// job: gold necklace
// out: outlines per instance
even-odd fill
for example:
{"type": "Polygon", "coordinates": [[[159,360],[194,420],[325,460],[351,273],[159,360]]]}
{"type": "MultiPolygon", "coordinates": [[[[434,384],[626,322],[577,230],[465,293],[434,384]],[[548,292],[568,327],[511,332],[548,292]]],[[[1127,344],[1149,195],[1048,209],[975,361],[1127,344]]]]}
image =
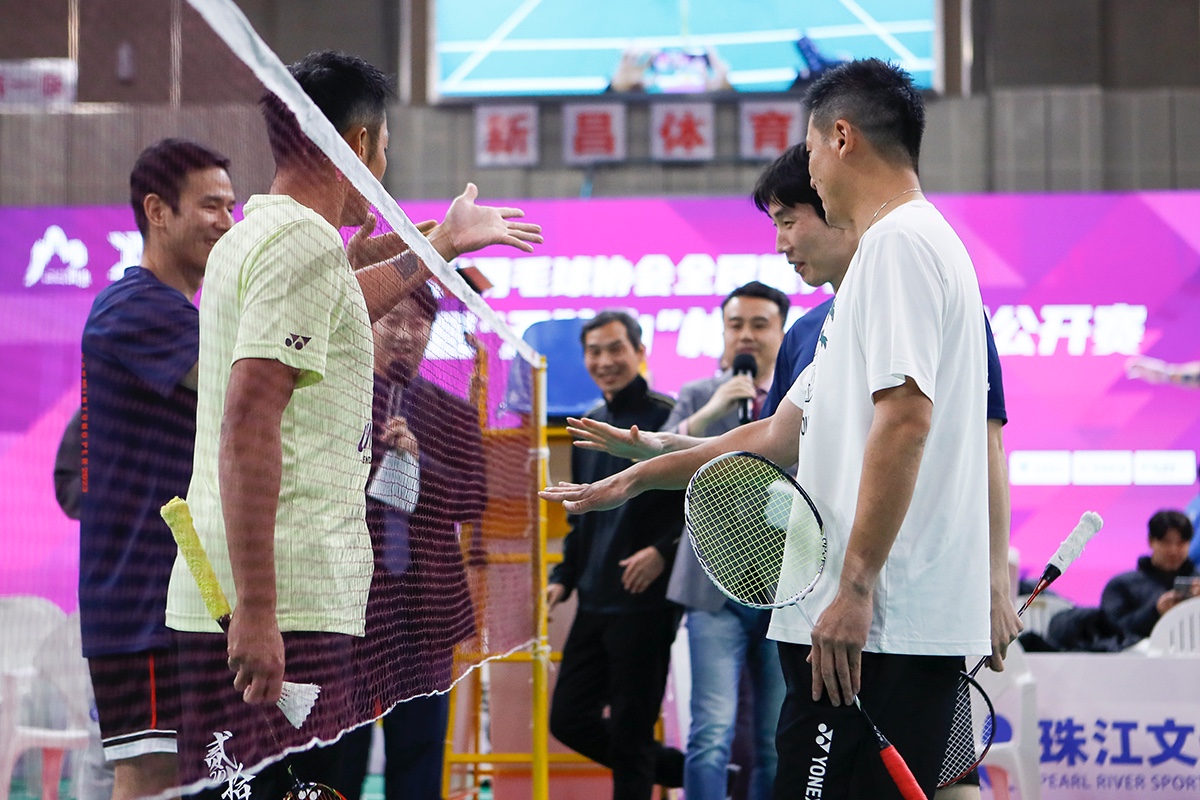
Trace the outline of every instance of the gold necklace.
{"type": "Polygon", "coordinates": [[[884,208],[885,208],[894,201],[907,194],[921,191],[920,187],[916,187],[905,190],[894,196],[882,204],[872,217],[867,227],[869,229],[877,219],[884,208]]]}

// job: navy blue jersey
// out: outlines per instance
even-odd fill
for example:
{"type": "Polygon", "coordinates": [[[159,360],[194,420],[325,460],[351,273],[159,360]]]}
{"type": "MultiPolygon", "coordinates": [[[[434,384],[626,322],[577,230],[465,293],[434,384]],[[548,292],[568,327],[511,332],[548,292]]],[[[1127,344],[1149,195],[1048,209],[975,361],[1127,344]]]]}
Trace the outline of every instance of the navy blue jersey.
{"type": "Polygon", "coordinates": [[[199,319],[197,307],[179,291],[162,283],[151,271],[135,266],[96,297],[82,337],[83,498],[80,535],[80,612],[85,657],[140,651],[169,646],[170,640],[164,622],[167,587],[177,548],[158,511],[173,496],[186,496],[192,468],[197,394],[179,383],[198,361],[199,319]]]}
{"type": "MultiPolygon", "coordinates": [[[[808,312],[795,322],[785,335],[777,356],[773,383],[760,413],[760,419],[768,417],[774,413],[802,371],[813,359],[822,324],[833,302],[831,298],[808,312]]],[[[1006,424],[1007,420],[1000,362],[989,320],[985,312],[988,387],[987,396],[987,418],[1006,424]]]]}
{"type": "Polygon", "coordinates": [[[987,400],[987,419],[1000,421],[1003,426],[1008,420],[1005,405],[1001,366],[998,352],[988,317],[985,312],[985,327],[987,346],[987,377],[988,381],[987,400]]]}
{"type": "Polygon", "coordinates": [[[803,369],[812,362],[821,328],[834,300],[832,296],[797,319],[785,334],[777,355],[773,382],[760,411],[759,418],[766,418],[774,414],[803,369]]]}

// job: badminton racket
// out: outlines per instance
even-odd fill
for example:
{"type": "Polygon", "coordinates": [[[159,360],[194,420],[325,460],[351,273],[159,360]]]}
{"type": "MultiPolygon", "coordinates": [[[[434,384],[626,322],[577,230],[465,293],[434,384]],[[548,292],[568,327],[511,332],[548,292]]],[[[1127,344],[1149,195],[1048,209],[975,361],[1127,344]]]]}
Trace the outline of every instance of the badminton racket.
{"type": "Polygon", "coordinates": [[[302,781],[298,778],[290,765],[288,769],[289,776],[294,783],[292,788],[284,794],[283,800],[346,800],[343,794],[336,789],[327,785],[313,782],[302,781]]]}
{"type": "MultiPolygon", "coordinates": [[[[824,568],[828,548],[821,519],[813,502],[792,476],[767,459],[749,452],[736,452],[720,455],[702,466],[691,479],[685,494],[685,516],[690,540],[700,565],[717,588],[735,602],[755,609],[778,608],[795,605],[807,616],[799,602],[812,591],[824,568]]],[[[853,701],[876,736],[884,765],[905,800],[925,800],[925,796],[901,755],[880,731],[856,697],[853,701]]]]}
{"type": "Polygon", "coordinates": [[[824,568],[827,548],[821,518],[810,498],[792,477],[769,460],[745,451],[720,455],[702,466],[691,479],[685,495],[685,515],[690,539],[701,567],[717,588],[735,602],[755,609],[778,608],[795,604],[811,592],[824,568]]]}
{"type": "MultiPolygon", "coordinates": [[[[206,608],[224,632],[228,633],[232,611],[227,599],[218,582],[209,560],[196,532],[190,510],[185,500],[176,497],[161,508],[160,514],[167,523],[197,585],[206,608]]],[[[282,692],[277,704],[292,725],[298,730],[307,718],[320,692],[320,686],[313,684],[302,684],[283,681],[282,692]]]]}
{"type": "MultiPolygon", "coordinates": [[[[990,701],[974,679],[987,660],[986,656],[980,660],[971,671],[963,673],[956,697],[956,706],[947,748],[939,778],[939,789],[951,785],[962,779],[978,766],[987,755],[995,736],[995,715],[990,701]]],[[[1037,596],[1057,579],[1078,558],[1086,544],[1104,526],[1101,516],[1089,510],[1082,515],[1079,522],[1051,558],[1033,591],[1018,611],[1018,617],[1026,610],[1037,596]]]]}

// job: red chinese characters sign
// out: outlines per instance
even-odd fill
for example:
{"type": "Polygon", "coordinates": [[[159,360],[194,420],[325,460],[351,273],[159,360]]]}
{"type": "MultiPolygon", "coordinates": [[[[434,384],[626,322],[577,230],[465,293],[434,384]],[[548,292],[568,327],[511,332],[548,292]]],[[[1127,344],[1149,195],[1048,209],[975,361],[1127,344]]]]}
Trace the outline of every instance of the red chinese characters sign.
{"type": "Polygon", "coordinates": [[[654,159],[668,161],[688,161],[711,160],[715,154],[714,107],[713,103],[662,103],[651,106],[651,154],[654,159]]]}
{"type": "Polygon", "coordinates": [[[563,107],[563,159],[565,164],[580,165],[593,163],[623,161],[626,155],[625,105],[606,102],[606,104],[568,104],[563,107]]]}
{"type": "Polygon", "coordinates": [[[77,66],[71,59],[46,58],[5,61],[0,61],[0,106],[26,106],[59,107],[69,105],[75,101],[77,78],[77,66]]]}
{"type": "Polygon", "coordinates": [[[799,144],[804,138],[805,123],[799,101],[757,101],[742,103],[739,108],[740,156],[754,160],[766,160],[778,156],[793,144],[799,144]]]}
{"type": "Polygon", "coordinates": [[[538,107],[532,104],[516,105],[480,105],[475,108],[475,123],[476,165],[480,167],[501,166],[535,166],[539,161],[538,138],[538,107]]]}
{"type": "Polygon", "coordinates": [[[740,157],[751,160],[774,159],[790,146],[803,140],[805,128],[801,105],[798,101],[757,101],[741,103],[739,108],[740,122],[740,157]]]}

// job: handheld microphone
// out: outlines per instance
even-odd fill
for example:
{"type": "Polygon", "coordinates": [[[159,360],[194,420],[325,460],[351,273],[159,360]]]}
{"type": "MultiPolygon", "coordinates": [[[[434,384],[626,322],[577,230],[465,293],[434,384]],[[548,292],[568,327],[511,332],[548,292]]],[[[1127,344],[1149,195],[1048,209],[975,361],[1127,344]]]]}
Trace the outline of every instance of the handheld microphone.
{"type": "MultiPolygon", "coordinates": [[[[734,375],[747,375],[753,380],[757,374],[757,363],[753,355],[746,353],[742,353],[735,356],[732,365],[732,371],[734,375]]],[[[738,425],[749,423],[753,420],[752,409],[752,401],[747,398],[738,401],[738,425]]]]}

